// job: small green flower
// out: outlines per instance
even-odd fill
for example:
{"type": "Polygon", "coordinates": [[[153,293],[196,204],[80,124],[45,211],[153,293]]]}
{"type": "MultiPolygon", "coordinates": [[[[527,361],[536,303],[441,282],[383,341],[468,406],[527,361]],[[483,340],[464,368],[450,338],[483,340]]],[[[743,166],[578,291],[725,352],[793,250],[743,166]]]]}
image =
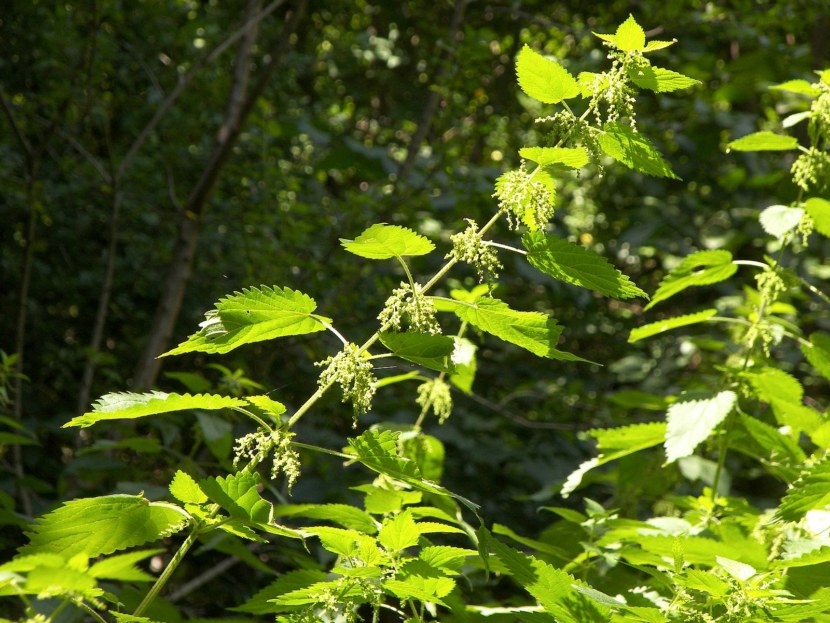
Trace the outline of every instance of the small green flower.
{"type": "Polygon", "coordinates": [[[406,327],[416,332],[434,334],[441,334],[441,328],[437,320],[437,311],[433,302],[422,294],[420,284],[415,284],[416,292],[413,292],[412,287],[407,283],[402,282],[401,287],[394,290],[392,294],[387,300],[378,318],[382,325],[397,331],[402,331],[406,327]]]}
{"type": "Polygon", "coordinates": [[[813,190],[821,191],[826,187],[830,176],[830,154],[824,151],[812,147],[805,153],[803,153],[796,159],[791,168],[791,172],[793,176],[793,181],[806,192],[813,190]]]}
{"type": "Polygon", "coordinates": [[[342,351],[336,355],[314,364],[325,367],[319,378],[318,382],[321,387],[329,385],[333,382],[337,382],[341,388],[343,396],[343,402],[351,402],[354,412],[354,426],[358,425],[356,419],[370,409],[375,391],[376,378],[373,373],[373,364],[360,351],[356,344],[350,343],[345,345],[342,351]]]}
{"type": "Polygon", "coordinates": [[[440,378],[435,378],[422,384],[417,388],[418,396],[415,402],[425,409],[430,407],[442,425],[451,414],[453,406],[453,402],[449,385],[440,378]]]}
{"type": "Polygon", "coordinates": [[[505,211],[510,229],[517,230],[522,222],[531,230],[541,231],[553,215],[554,211],[555,192],[542,181],[534,180],[534,175],[527,172],[523,163],[518,170],[509,171],[497,179],[494,196],[499,200],[499,208],[505,211]]]}
{"type": "Polygon", "coordinates": [[[233,463],[235,468],[244,462],[252,468],[265,460],[273,452],[273,459],[271,473],[271,478],[275,479],[282,473],[286,478],[289,494],[300,475],[300,460],[298,454],[291,444],[294,434],[284,430],[266,431],[261,429],[237,439],[234,448],[234,456],[233,463]]]}
{"type": "Polygon", "coordinates": [[[452,236],[453,250],[447,254],[446,258],[452,257],[459,261],[470,264],[475,270],[481,283],[485,281],[489,284],[498,278],[498,272],[503,266],[498,259],[495,249],[484,241],[478,231],[478,225],[471,219],[466,219],[468,223],[468,228],[452,236]]]}

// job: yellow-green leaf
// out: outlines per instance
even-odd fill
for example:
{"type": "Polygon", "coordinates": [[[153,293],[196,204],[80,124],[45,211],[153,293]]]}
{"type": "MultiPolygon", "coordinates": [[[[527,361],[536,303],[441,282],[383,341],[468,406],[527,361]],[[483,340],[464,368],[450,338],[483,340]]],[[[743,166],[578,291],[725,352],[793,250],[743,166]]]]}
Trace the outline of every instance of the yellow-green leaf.
{"type": "Polygon", "coordinates": [[[783,135],[779,135],[769,131],[761,131],[743,137],[731,142],[727,146],[727,150],[746,151],[773,151],[792,150],[798,148],[798,140],[794,137],[783,135]]]}
{"type": "Polygon", "coordinates": [[[546,58],[525,45],[520,52],[517,58],[516,69],[519,86],[530,97],[544,103],[551,104],[557,103],[563,100],[575,97],[580,94],[579,86],[571,74],[563,67],[554,61],[546,58]]]}
{"type": "Polygon", "coordinates": [[[636,51],[643,51],[645,47],[645,34],[642,28],[633,17],[633,15],[630,15],[618,28],[615,34],[614,42],[617,48],[625,52],[636,51]]]}
{"type": "Polygon", "coordinates": [[[629,335],[628,342],[631,343],[657,335],[669,330],[685,326],[701,323],[716,315],[717,309],[708,309],[695,313],[666,319],[658,321],[633,329],[629,335]]]}
{"type": "Polygon", "coordinates": [[[434,250],[434,244],[425,237],[405,227],[383,224],[374,224],[353,240],[345,239],[340,239],[342,246],[351,253],[367,259],[390,259],[395,257],[418,256],[427,254],[434,250]]]}

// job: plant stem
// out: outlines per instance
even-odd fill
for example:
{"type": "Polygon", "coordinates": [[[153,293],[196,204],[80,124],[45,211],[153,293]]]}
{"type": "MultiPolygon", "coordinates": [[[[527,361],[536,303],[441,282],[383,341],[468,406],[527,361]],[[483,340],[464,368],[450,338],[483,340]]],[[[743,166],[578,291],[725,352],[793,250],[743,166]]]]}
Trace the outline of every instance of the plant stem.
{"type": "MultiPolygon", "coordinates": [[[[201,525],[195,524],[191,532],[173,556],[168,564],[134,612],[133,616],[140,616],[152,602],[166,584],[195,542],[201,531],[201,525]]],[[[209,516],[212,517],[218,512],[218,506],[215,505],[209,516]]]]}

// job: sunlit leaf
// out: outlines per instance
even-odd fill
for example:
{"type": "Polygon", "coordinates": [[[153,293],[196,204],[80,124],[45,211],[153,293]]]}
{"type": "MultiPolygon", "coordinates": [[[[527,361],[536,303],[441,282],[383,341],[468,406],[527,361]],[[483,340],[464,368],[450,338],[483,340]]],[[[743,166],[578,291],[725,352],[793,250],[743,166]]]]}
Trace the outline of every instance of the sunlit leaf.
{"type": "Polygon", "coordinates": [[[658,321],[633,329],[629,335],[628,342],[631,343],[657,335],[669,330],[704,322],[717,314],[717,309],[708,309],[696,313],[670,318],[658,321]]]}
{"type": "Polygon", "coordinates": [[[699,444],[707,439],[732,410],[737,400],[737,396],[733,391],[725,390],[708,399],[685,401],[679,401],[670,406],[667,413],[667,424],[665,445],[667,462],[671,463],[680,458],[691,455],[699,444]]]}
{"type": "Polygon", "coordinates": [[[815,509],[825,509],[830,503],[830,460],[825,459],[818,463],[806,468],[781,502],[776,514],[779,518],[788,521],[798,521],[809,511],[815,509]]]}
{"type": "Polygon", "coordinates": [[[821,89],[805,80],[801,79],[795,79],[771,86],[770,89],[783,91],[806,95],[813,97],[817,96],[821,94],[821,89]]]}
{"type": "Polygon", "coordinates": [[[628,277],[615,268],[604,258],[590,250],[553,235],[540,232],[529,232],[522,237],[522,242],[528,252],[527,259],[530,264],[542,272],[567,283],[595,290],[605,295],[623,299],[639,296],[648,298],[646,294],[630,281],[628,277]]]}
{"type": "Polygon", "coordinates": [[[632,81],[639,86],[657,92],[669,92],[686,89],[700,84],[700,81],[670,70],[658,67],[647,65],[636,66],[629,70],[629,75],[632,81]]]}
{"type": "Polygon", "coordinates": [[[580,91],[578,84],[571,74],[563,67],[557,63],[544,57],[525,45],[519,53],[516,64],[516,69],[519,86],[530,97],[544,103],[553,104],[579,95],[580,91]]]}
{"type": "Polygon", "coordinates": [[[520,156],[537,164],[542,167],[551,165],[560,164],[576,169],[584,167],[589,161],[587,151],[582,147],[571,148],[553,147],[524,147],[519,150],[520,156]]]}
{"type": "Polygon", "coordinates": [[[727,145],[727,149],[739,151],[773,151],[792,150],[798,148],[798,140],[794,137],[783,135],[779,135],[769,131],[761,131],[743,137],[731,142],[727,145]]]}
{"type": "Polygon", "coordinates": [[[804,210],[800,208],[794,208],[782,205],[775,205],[767,207],[760,213],[759,220],[765,232],[774,237],[781,239],[789,233],[796,229],[800,222],[804,214],[804,210]]]}
{"type": "Polygon", "coordinates": [[[736,272],[737,266],[732,263],[732,254],[725,250],[713,250],[709,251],[699,251],[688,256],[664,278],[649,304],[644,308],[647,310],[659,303],[693,286],[710,285],[728,279],[736,272]]]}
{"type": "Polygon", "coordinates": [[[815,230],[824,236],[830,237],[830,201],[819,198],[808,198],[804,205],[807,212],[813,221],[815,230]]]}
{"type": "Polygon", "coordinates": [[[208,498],[199,486],[197,482],[188,474],[180,470],[176,473],[169,487],[170,492],[175,498],[184,503],[197,504],[202,504],[208,501],[208,498]]]}
{"type": "Polygon", "coordinates": [[[817,332],[810,334],[810,347],[802,343],[801,348],[804,355],[815,370],[821,374],[825,379],[830,380],[830,335],[824,333],[817,332]]]}
{"type": "Polygon", "coordinates": [[[425,237],[405,227],[383,224],[374,224],[353,240],[345,239],[340,239],[342,246],[351,253],[369,259],[390,259],[396,257],[428,255],[434,248],[434,244],[425,237]]]}
{"type": "Polygon", "coordinates": [[[628,52],[631,51],[643,51],[645,47],[645,34],[642,28],[636,21],[632,15],[630,15],[618,28],[615,34],[614,43],[618,49],[628,52]]]}
{"type": "Polygon", "coordinates": [[[598,138],[600,146],[604,153],[632,169],[651,176],[678,179],[660,153],[642,133],[635,132],[628,124],[613,122],[605,125],[602,132],[598,138]]]}

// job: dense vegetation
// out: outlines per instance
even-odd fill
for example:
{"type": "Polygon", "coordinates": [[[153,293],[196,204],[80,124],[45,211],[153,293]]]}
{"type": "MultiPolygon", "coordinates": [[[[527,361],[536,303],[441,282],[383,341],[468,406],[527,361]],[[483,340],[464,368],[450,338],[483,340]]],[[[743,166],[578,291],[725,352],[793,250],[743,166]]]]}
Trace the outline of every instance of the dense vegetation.
{"type": "Polygon", "coordinates": [[[0,18],[2,133],[2,361],[0,365],[1,546],[0,615],[12,620],[551,621],[830,621],[830,525],[826,407],[830,366],[828,309],[830,78],[822,3],[788,3],[767,15],[754,3],[607,3],[587,15],[579,3],[324,3],[249,0],[245,6],[216,2],[18,4],[0,18]]]}

